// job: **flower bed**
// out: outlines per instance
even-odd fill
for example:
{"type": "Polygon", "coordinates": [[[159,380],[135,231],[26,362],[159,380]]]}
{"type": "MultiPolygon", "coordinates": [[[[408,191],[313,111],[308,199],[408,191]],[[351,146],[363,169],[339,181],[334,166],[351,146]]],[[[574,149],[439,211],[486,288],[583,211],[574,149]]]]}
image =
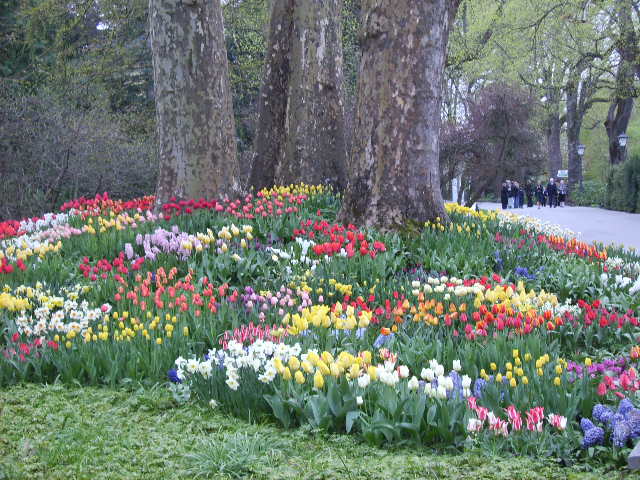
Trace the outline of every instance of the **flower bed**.
{"type": "Polygon", "coordinates": [[[493,212],[477,212],[454,205],[446,206],[452,222],[432,221],[419,233],[387,234],[335,223],[339,199],[323,188],[302,185],[265,190],[238,200],[184,200],[165,204],[159,217],[152,213],[153,196],[124,202],[104,195],[66,203],[59,214],[28,221],[3,223],[0,250],[0,326],[0,383],[61,380],[71,382],[117,385],[126,381],[167,382],[177,401],[200,401],[252,419],[269,418],[287,428],[303,425],[357,435],[376,445],[409,441],[459,449],[474,447],[509,450],[517,454],[556,456],[573,461],[590,457],[615,463],[637,438],[640,341],[639,257],[634,252],[578,243],[563,229],[493,212]]]}

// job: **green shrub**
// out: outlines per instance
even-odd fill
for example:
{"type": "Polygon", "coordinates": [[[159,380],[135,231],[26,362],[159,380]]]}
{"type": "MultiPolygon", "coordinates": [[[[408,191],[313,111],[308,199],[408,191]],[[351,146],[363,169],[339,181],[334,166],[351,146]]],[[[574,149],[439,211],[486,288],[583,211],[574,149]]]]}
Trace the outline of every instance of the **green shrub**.
{"type": "Polygon", "coordinates": [[[607,189],[605,197],[605,207],[614,210],[624,211],[633,213],[640,212],[640,155],[634,155],[623,164],[612,167],[607,182],[607,189]]]}
{"type": "Polygon", "coordinates": [[[569,197],[572,204],[578,206],[587,206],[591,207],[593,206],[600,207],[605,204],[606,190],[606,186],[603,182],[596,180],[582,182],[583,186],[582,190],[576,189],[569,197]]]}

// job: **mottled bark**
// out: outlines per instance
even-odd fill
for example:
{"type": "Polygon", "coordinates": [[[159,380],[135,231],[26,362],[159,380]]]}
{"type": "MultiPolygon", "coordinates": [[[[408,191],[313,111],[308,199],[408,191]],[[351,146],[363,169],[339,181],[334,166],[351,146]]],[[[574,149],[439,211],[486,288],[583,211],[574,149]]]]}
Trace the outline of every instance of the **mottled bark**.
{"type": "Polygon", "coordinates": [[[407,220],[422,222],[440,217],[446,218],[440,187],[439,168],[439,138],[443,75],[449,30],[459,2],[442,0],[362,0],[363,17],[361,38],[362,56],[359,73],[358,100],[353,148],[349,171],[349,180],[340,217],[343,221],[386,229],[402,227],[407,220]]]}
{"type": "MultiPolygon", "coordinates": [[[[570,191],[576,186],[582,186],[583,176],[583,172],[582,157],[578,155],[577,148],[579,141],[583,115],[579,110],[578,102],[578,87],[575,83],[569,82],[566,89],[566,105],[567,111],[566,115],[567,123],[567,141],[568,163],[568,180],[570,191]]],[[[551,174],[555,176],[557,172],[551,174]]]]}
{"type": "Polygon", "coordinates": [[[240,193],[234,122],[220,0],[149,0],[150,23],[159,146],[159,177],[157,189],[157,205],[166,202],[172,197],[183,198],[211,198],[240,193]]]}
{"type": "Polygon", "coordinates": [[[286,118],[288,94],[290,75],[290,52],[293,27],[293,18],[294,0],[273,0],[270,15],[270,23],[269,40],[265,67],[258,105],[258,117],[256,135],[254,143],[254,154],[248,183],[257,190],[271,187],[276,183],[275,172],[278,164],[283,155],[286,140],[284,127],[286,118]]]}
{"type": "Polygon", "coordinates": [[[551,113],[549,113],[547,119],[546,132],[548,163],[549,174],[552,176],[556,176],[558,171],[562,168],[561,137],[561,123],[558,109],[553,109],[551,113]]]}
{"type": "Polygon", "coordinates": [[[632,115],[634,103],[634,76],[633,65],[623,59],[619,64],[616,76],[616,89],[612,97],[605,124],[609,145],[609,159],[611,164],[615,165],[623,162],[625,158],[625,150],[619,146],[618,136],[626,132],[632,115]]]}
{"type": "Polygon", "coordinates": [[[262,89],[258,129],[255,146],[256,156],[250,179],[251,186],[260,188],[274,184],[286,184],[302,182],[313,184],[331,184],[340,190],[344,188],[346,154],[342,97],[343,68],[342,63],[342,31],[341,22],[342,0],[275,0],[273,5],[268,60],[262,89]]]}

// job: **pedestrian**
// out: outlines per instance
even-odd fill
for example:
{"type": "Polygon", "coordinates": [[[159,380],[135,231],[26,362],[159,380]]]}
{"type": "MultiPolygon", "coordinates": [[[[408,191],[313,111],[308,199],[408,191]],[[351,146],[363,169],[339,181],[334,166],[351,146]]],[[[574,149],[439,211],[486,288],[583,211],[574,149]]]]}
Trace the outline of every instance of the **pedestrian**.
{"type": "Polygon", "coordinates": [[[508,196],[507,183],[503,181],[500,194],[501,198],[502,209],[505,210],[508,208],[508,196]]]}
{"type": "Polygon", "coordinates": [[[529,208],[533,207],[535,191],[533,186],[530,180],[528,180],[526,185],[527,205],[528,209],[529,208]]]}
{"type": "Polygon", "coordinates": [[[524,187],[521,187],[518,183],[518,193],[519,197],[518,198],[518,202],[519,208],[523,208],[524,207],[525,193],[524,187]]]}
{"type": "Polygon", "coordinates": [[[508,204],[508,208],[513,209],[515,204],[514,201],[514,195],[515,191],[513,186],[510,180],[507,180],[507,188],[508,204]]]}
{"type": "Polygon", "coordinates": [[[549,182],[547,186],[548,199],[549,207],[554,209],[557,205],[557,201],[558,191],[557,187],[553,178],[550,178],[549,182]]]}
{"type": "Polygon", "coordinates": [[[519,201],[519,193],[520,191],[518,182],[513,182],[514,192],[514,207],[515,209],[520,208],[519,201]]]}
{"type": "Polygon", "coordinates": [[[560,207],[564,207],[567,195],[567,186],[564,182],[564,180],[561,180],[559,185],[558,188],[558,200],[560,207]]]}
{"type": "Polygon", "coordinates": [[[542,205],[543,206],[544,206],[545,200],[545,192],[544,188],[539,181],[535,189],[535,194],[536,196],[538,209],[540,209],[542,205]]]}

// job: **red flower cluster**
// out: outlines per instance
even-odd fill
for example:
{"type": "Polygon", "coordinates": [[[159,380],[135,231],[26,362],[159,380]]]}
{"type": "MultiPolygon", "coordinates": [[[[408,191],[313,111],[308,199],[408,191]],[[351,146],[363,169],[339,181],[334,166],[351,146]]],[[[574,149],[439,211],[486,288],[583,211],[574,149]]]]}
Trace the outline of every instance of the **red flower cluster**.
{"type": "Polygon", "coordinates": [[[171,202],[162,205],[165,220],[169,220],[173,216],[178,216],[182,214],[190,214],[198,210],[214,210],[220,213],[225,213],[240,219],[253,219],[257,217],[278,216],[285,214],[294,213],[298,213],[298,205],[301,205],[308,197],[305,195],[295,195],[289,194],[278,197],[270,198],[262,198],[262,194],[258,194],[257,198],[250,194],[243,198],[232,201],[226,199],[221,201],[201,199],[197,200],[178,200],[172,197],[171,202]]]}
{"type": "Polygon", "coordinates": [[[6,221],[0,222],[0,240],[8,238],[23,235],[21,234],[25,233],[20,231],[20,222],[13,220],[8,220],[6,221]]]}
{"type": "Polygon", "coordinates": [[[604,396],[610,391],[620,398],[624,398],[625,396],[624,392],[635,392],[640,390],[640,380],[636,371],[635,368],[632,367],[622,372],[617,378],[606,375],[603,376],[603,380],[599,384],[597,388],[597,392],[599,396],[604,396]]]}
{"type": "Polygon", "coordinates": [[[116,302],[130,302],[145,312],[154,306],[157,311],[165,311],[185,312],[193,309],[194,316],[200,316],[204,307],[211,313],[216,313],[218,309],[218,301],[215,297],[224,298],[231,303],[236,302],[239,297],[238,291],[234,289],[230,295],[228,285],[215,286],[205,277],[197,284],[193,284],[193,273],[191,272],[183,279],[176,280],[177,270],[174,266],[168,273],[161,267],[154,272],[148,272],[144,277],[138,273],[135,278],[135,283],[131,285],[122,277],[116,274],[115,278],[120,284],[114,298],[116,302]]]}
{"type": "MultiPolygon", "coordinates": [[[[21,342],[19,333],[15,332],[11,337],[11,341],[15,346],[10,345],[2,352],[4,357],[10,360],[17,356],[21,362],[26,362],[30,357],[37,358],[41,355],[40,350],[43,346],[41,338],[36,338],[33,342],[27,343],[21,342]]],[[[59,348],[58,343],[52,340],[47,341],[47,346],[55,351],[59,348]]]]}
{"type": "Polygon", "coordinates": [[[339,253],[344,249],[348,258],[353,257],[358,250],[361,256],[369,255],[372,259],[376,257],[377,253],[386,251],[386,247],[384,243],[377,241],[370,243],[366,240],[365,234],[359,231],[355,226],[350,224],[346,227],[339,224],[330,224],[325,220],[320,221],[308,219],[300,222],[302,228],[293,230],[293,238],[305,236],[318,242],[313,246],[313,250],[316,255],[321,256],[325,255],[332,256],[339,253]]]}
{"type": "Polygon", "coordinates": [[[98,280],[98,276],[102,279],[107,279],[110,273],[115,270],[117,272],[124,275],[129,274],[130,271],[139,271],[144,262],[144,257],[139,258],[127,265],[124,252],[120,252],[119,256],[111,261],[104,259],[98,260],[95,265],[92,265],[88,257],[84,257],[82,262],[79,266],[79,270],[82,272],[84,277],[94,281],[98,280]]]}
{"type": "Polygon", "coordinates": [[[640,323],[637,317],[635,317],[632,310],[622,314],[614,311],[610,311],[604,307],[600,300],[595,300],[590,304],[583,300],[579,300],[578,305],[584,312],[584,325],[589,326],[597,322],[600,328],[612,327],[620,329],[629,324],[635,327],[638,327],[640,323]]]}
{"type": "Polygon", "coordinates": [[[6,258],[2,258],[0,261],[0,274],[10,274],[14,272],[16,266],[20,271],[25,271],[27,268],[26,264],[24,263],[22,259],[18,259],[14,265],[8,262],[6,258]]]}
{"type": "Polygon", "coordinates": [[[144,211],[149,210],[153,207],[155,200],[155,196],[146,196],[127,201],[110,199],[107,192],[103,194],[98,194],[93,198],[88,199],[84,197],[66,202],[59,208],[63,212],[73,209],[80,212],[83,218],[90,216],[95,216],[102,215],[109,212],[120,213],[124,211],[144,211]]]}

